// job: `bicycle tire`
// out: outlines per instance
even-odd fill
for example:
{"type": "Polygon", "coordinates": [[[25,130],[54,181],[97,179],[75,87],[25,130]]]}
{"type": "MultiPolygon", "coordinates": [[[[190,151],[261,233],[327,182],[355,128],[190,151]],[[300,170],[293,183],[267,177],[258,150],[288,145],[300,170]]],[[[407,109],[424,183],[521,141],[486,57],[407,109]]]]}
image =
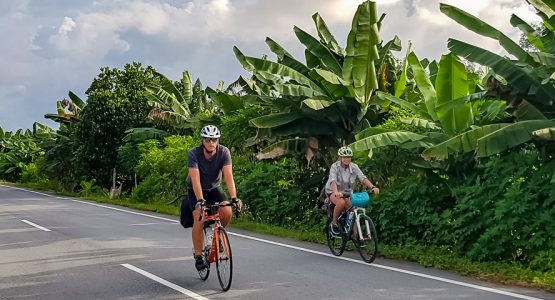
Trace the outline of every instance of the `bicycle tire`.
{"type": "Polygon", "coordinates": [[[210,264],[209,257],[211,249],[211,245],[212,241],[208,241],[207,238],[208,240],[207,230],[211,230],[211,228],[204,227],[206,228],[203,229],[204,233],[203,251],[202,255],[207,267],[201,270],[198,270],[199,275],[201,279],[205,281],[209,277],[210,271],[210,264]]]}
{"type": "MultiPolygon", "coordinates": [[[[330,231],[330,226],[332,219],[331,217],[328,217],[326,224],[326,229],[325,229],[328,246],[331,252],[336,256],[341,256],[343,253],[346,247],[347,240],[343,234],[338,235],[340,236],[333,235],[330,231]]],[[[343,231],[342,227],[339,231],[343,231]]]]}
{"type": "MultiPolygon", "coordinates": [[[[228,237],[227,233],[223,227],[218,227],[218,232],[219,246],[215,246],[220,248],[220,254],[216,253],[216,265],[218,277],[222,290],[225,291],[229,290],[232,280],[233,263],[232,256],[231,248],[228,237]]],[[[218,249],[213,250],[217,251],[218,249]]]]}
{"type": "Polygon", "coordinates": [[[359,253],[364,261],[368,263],[372,263],[376,258],[378,249],[378,245],[377,232],[371,218],[366,215],[361,215],[359,221],[361,231],[363,234],[363,238],[364,239],[360,240],[358,233],[353,236],[353,241],[359,253]]]}

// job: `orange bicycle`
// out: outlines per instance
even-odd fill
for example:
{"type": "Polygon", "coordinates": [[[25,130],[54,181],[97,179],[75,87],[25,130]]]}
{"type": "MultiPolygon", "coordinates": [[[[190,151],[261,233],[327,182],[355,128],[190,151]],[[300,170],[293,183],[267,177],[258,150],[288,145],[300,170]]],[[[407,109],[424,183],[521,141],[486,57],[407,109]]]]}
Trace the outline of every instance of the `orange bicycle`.
{"type": "Polygon", "coordinates": [[[222,289],[225,291],[229,290],[232,280],[232,276],[233,264],[231,248],[226,230],[224,228],[221,224],[218,209],[225,206],[234,206],[234,203],[224,204],[219,204],[217,201],[214,205],[204,203],[201,203],[202,217],[205,219],[203,228],[204,232],[203,253],[202,252],[203,258],[207,267],[198,271],[201,279],[206,280],[210,273],[210,265],[215,262],[219,281],[222,289]]]}

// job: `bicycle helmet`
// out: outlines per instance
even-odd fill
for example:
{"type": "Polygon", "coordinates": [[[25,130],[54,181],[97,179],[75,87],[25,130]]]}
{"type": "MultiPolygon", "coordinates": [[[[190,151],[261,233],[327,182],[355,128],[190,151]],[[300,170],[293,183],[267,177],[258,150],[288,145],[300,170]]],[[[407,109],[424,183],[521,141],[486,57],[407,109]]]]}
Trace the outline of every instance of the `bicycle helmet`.
{"type": "Polygon", "coordinates": [[[353,152],[351,148],[347,146],[342,146],[344,147],[339,148],[338,152],[338,156],[343,157],[351,157],[353,156],[353,152]]]}
{"type": "Polygon", "coordinates": [[[220,138],[221,135],[219,130],[216,126],[212,125],[207,125],[203,127],[200,132],[200,136],[203,138],[220,138]]]}

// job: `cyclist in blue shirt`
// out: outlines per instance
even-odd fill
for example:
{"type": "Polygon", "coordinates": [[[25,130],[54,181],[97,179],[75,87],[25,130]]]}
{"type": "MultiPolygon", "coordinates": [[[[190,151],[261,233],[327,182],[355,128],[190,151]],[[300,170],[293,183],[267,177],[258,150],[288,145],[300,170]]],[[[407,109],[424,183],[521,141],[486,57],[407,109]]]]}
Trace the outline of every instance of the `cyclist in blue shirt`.
{"type": "Polygon", "coordinates": [[[330,200],[335,206],[333,214],[333,219],[330,225],[330,229],[333,234],[338,235],[340,234],[338,225],[337,224],[339,214],[346,208],[351,208],[351,203],[350,198],[344,198],[342,193],[352,193],[356,180],[357,179],[375,194],[379,194],[380,190],[363,174],[358,165],[352,162],[353,150],[347,146],[343,146],[338,151],[339,160],[332,164],[330,168],[330,174],[325,187],[325,191],[330,200]]]}
{"type": "MultiPolygon", "coordinates": [[[[228,192],[231,198],[231,202],[236,204],[237,210],[240,211],[242,205],[241,200],[237,199],[237,195],[232,170],[232,162],[230,152],[228,148],[219,144],[220,132],[216,126],[208,125],[201,129],[202,145],[191,149],[188,154],[188,174],[187,181],[188,201],[193,214],[192,240],[194,249],[195,265],[198,271],[207,267],[202,258],[203,242],[203,220],[198,221],[201,215],[200,202],[205,201],[209,204],[213,204],[217,202],[221,204],[228,204],[226,197],[220,185],[222,180],[222,174],[226,184],[228,192]]],[[[231,206],[219,207],[219,212],[221,223],[224,227],[228,224],[232,216],[231,206]]]]}

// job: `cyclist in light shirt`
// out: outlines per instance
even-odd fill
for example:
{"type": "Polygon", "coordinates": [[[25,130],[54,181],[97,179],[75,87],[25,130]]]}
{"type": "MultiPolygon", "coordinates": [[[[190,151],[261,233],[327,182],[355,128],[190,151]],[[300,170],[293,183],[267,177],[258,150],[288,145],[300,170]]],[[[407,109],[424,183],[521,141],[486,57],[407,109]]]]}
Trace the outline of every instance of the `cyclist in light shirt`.
{"type": "Polygon", "coordinates": [[[329,177],[325,187],[325,191],[330,200],[335,206],[333,214],[333,219],[330,225],[330,229],[333,235],[340,235],[338,224],[337,226],[339,214],[346,208],[350,208],[351,204],[350,197],[346,198],[343,197],[343,193],[352,193],[356,180],[357,179],[375,194],[379,194],[380,190],[363,174],[358,165],[352,162],[353,150],[347,146],[343,146],[338,151],[339,160],[331,165],[329,177]]]}

